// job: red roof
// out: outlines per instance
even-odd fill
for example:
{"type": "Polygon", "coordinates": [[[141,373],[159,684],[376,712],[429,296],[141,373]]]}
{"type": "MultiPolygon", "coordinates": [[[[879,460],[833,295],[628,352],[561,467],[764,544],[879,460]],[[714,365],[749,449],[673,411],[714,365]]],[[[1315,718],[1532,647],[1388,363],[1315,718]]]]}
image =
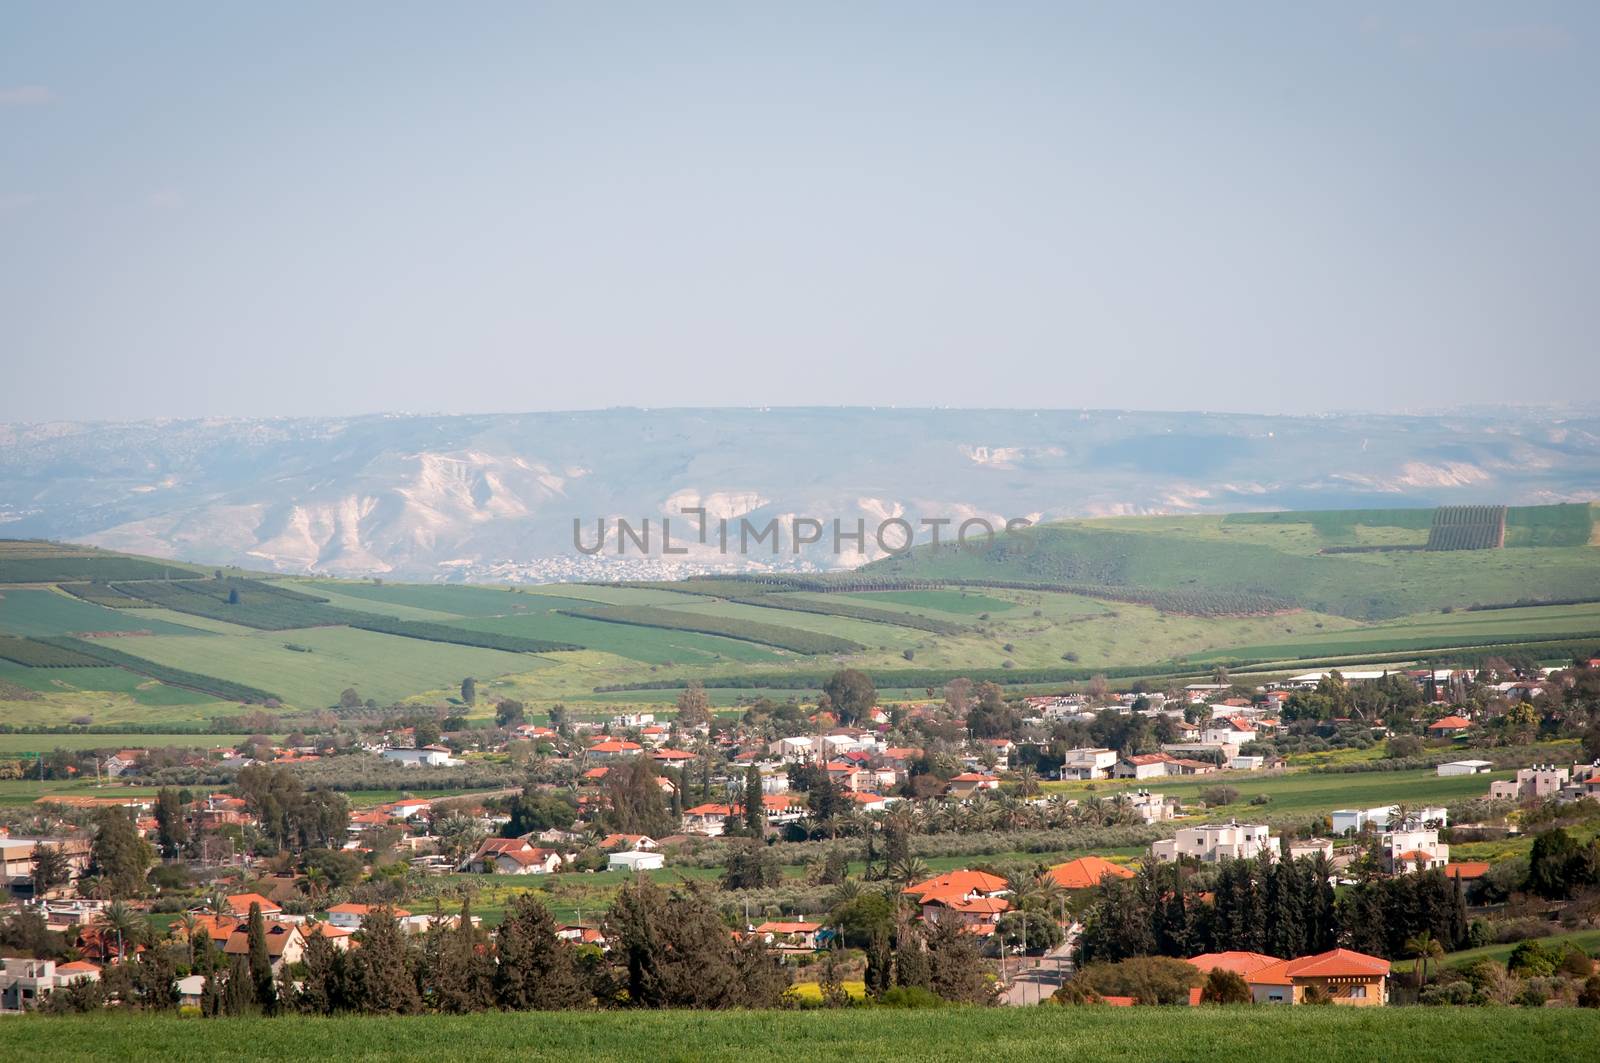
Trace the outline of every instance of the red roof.
{"type": "Polygon", "coordinates": [[[908,886],[901,893],[925,899],[930,897],[963,896],[970,893],[987,894],[1008,890],[1008,884],[1005,879],[983,872],[967,870],[949,872],[908,886]]]}
{"type": "Polygon", "coordinates": [[[1063,888],[1071,890],[1092,888],[1108,877],[1126,879],[1136,877],[1133,871],[1097,856],[1088,856],[1053,866],[1048,871],[1048,876],[1063,888]]]}
{"type": "Polygon", "coordinates": [[[1458,715],[1449,715],[1428,726],[1430,730],[1463,729],[1471,726],[1471,721],[1458,715]]]}
{"type": "Polygon", "coordinates": [[[1222,969],[1232,971],[1243,976],[1248,976],[1254,972],[1281,962],[1277,957],[1246,951],[1225,951],[1223,952],[1202,954],[1191,958],[1187,961],[1204,973],[1208,973],[1215,969],[1222,969]]]}
{"type": "Polygon", "coordinates": [[[247,915],[252,904],[258,905],[263,915],[268,915],[281,912],[281,906],[261,895],[256,893],[245,893],[226,897],[228,905],[236,914],[247,915]]]}
{"type": "Polygon", "coordinates": [[[1246,978],[1252,984],[1292,984],[1295,979],[1308,978],[1368,978],[1385,977],[1390,973],[1391,965],[1388,960],[1341,948],[1318,954],[1284,961],[1259,969],[1246,978]]]}
{"type": "Polygon", "coordinates": [[[1468,880],[1480,878],[1489,871],[1491,866],[1488,862],[1465,861],[1461,862],[1448,864],[1444,869],[1446,875],[1453,878],[1468,880]]]}

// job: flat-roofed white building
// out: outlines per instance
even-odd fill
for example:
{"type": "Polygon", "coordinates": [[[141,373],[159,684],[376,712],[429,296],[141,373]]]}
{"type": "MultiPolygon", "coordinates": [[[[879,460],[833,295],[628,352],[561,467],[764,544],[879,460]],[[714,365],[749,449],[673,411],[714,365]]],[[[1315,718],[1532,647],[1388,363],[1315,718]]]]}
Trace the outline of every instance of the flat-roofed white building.
{"type": "Polygon", "coordinates": [[[1260,824],[1241,824],[1231,821],[1225,824],[1214,824],[1180,829],[1173,838],[1159,840],[1152,844],[1151,852],[1159,861],[1172,862],[1185,858],[1192,858],[1211,864],[1226,859],[1253,859],[1265,851],[1275,860],[1278,853],[1278,839],[1270,835],[1270,827],[1260,824]]]}

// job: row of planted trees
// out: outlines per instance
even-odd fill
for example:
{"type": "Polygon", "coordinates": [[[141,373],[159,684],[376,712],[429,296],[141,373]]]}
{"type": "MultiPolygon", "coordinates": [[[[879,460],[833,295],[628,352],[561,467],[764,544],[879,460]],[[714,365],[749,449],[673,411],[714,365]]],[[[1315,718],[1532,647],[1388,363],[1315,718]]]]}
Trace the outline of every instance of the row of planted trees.
{"type": "MultiPolygon", "coordinates": [[[[208,945],[203,932],[145,948],[125,962],[106,966],[101,982],[78,982],[51,998],[51,1011],[87,1011],[112,1003],[160,1011],[178,1006],[177,977],[183,969],[204,976],[200,1007],[205,1016],[466,1013],[487,1010],[559,1010],[620,1007],[709,1009],[782,1007],[789,1003],[790,971],[761,939],[735,933],[703,888],[690,884],[668,891],[642,877],[621,888],[603,923],[607,949],[565,940],[547,909],[530,894],[518,895],[493,933],[473,924],[470,902],[463,902],[458,918],[440,917],[423,935],[406,934],[391,908],[378,907],[366,916],[354,949],[342,950],[320,933],[312,933],[299,963],[273,965],[267,923],[254,905],[247,920],[247,952],[229,956],[208,945]]],[[[868,991],[879,999],[897,989],[935,1000],[985,1001],[990,983],[973,935],[906,922],[892,935],[876,935],[867,950],[868,991]]],[[[831,956],[824,963],[826,983],[837,966],[831,956]]]]}

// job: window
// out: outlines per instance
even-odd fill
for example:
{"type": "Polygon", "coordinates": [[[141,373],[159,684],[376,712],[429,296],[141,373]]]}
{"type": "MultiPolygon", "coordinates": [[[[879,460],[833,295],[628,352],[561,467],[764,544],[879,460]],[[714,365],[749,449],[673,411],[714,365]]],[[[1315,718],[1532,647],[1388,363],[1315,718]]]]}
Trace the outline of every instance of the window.
{"type": "Polygon", "coordinates": [[[1349,994],[1350,998],[1363,999],[1367,997],[1367,988],[1364,984],[1350,987],[1349,994]]]}

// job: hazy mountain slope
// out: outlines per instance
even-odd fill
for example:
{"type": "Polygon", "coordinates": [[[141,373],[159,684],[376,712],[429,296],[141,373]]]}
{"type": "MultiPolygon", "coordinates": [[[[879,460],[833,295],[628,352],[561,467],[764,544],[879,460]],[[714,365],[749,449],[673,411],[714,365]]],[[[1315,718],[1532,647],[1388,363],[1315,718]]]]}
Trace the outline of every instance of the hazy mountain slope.
{"type": "MultiPolygon", "coordinates": [[[[1118,412],[845,409],[621,410],[566,413],[0,426],[0,534],[73,539],[140,553],[282,570],[436,578],[558,578],[596,571],[573,547],[573,520],[581,518],[592,543],[596,518],[673,516],[676,543],[691,535],[679,506],[702,504],[714,515],[764,521],[793,514],[874,525],[883,518],[1050,517],[1488,502],[1535,503],[1600,497],[1600,417],[1501,410],[1438,417],[1364,416],[1307,418],[1118,412]]],[[[776,559],[766,546],[742,562],[692,542],[690,564],[794,565],[787,539],[776,559]]],[[[861,563],[848,545],[844,556],[811,550],[807,564],[861,563]]]]}

